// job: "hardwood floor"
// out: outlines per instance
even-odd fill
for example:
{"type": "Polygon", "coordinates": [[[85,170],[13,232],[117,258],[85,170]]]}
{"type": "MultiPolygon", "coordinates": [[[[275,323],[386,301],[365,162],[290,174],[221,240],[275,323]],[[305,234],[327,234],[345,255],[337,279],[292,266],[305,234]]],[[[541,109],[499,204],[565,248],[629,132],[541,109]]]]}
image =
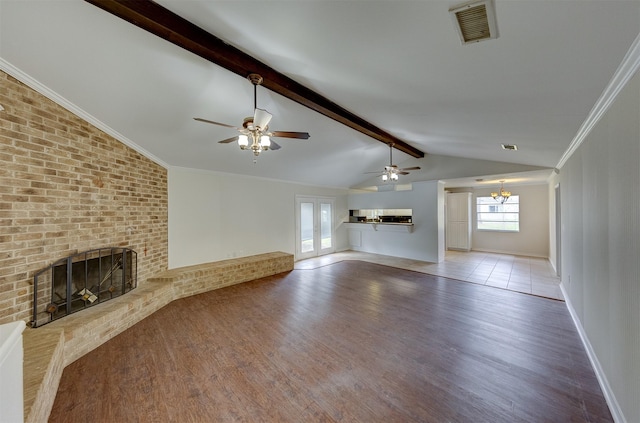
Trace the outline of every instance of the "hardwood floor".
{"type": "Polygon", "coordinates": [[[315,269],[299,270],[175,301],[65,368],[49,422],[604,422],[613,420],[564,302],[360,261],[343,261],[315,269]]]}

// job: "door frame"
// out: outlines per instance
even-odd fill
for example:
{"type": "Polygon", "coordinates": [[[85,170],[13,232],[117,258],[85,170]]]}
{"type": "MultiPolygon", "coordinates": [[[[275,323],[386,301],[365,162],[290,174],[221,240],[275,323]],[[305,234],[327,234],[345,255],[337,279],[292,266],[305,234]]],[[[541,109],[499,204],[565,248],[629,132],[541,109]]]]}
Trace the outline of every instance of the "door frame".
{"type": "Polygon", "coordinates": [[[555,259],[556,269],[556,273],[558,277],[562,277],[562,243],[561,238],[562,226],[561,221],[562,217],[561,212],[561,198],[560,185],[559,183],[554,187],[555,201],[555,231],[556,255],[555,259]]]}
{"type": "Polygon", "coordinates": [[[336,230],[335,217],[335,197],[314,196],[304,195],[296,195],[295,198],[295,258],[298,260],[334,253],[336,249],[336,241],[335,234],[336,230]],[[309,252],[302,253],[301,248],[302,238],[300,220],[300,207],[301,203],[313,203],[314,207],[313,250],[309,252]],[[331,210],[330,223],[331,227],[331,248],[321,249],[321,204],[331,204],[331,210]]]}

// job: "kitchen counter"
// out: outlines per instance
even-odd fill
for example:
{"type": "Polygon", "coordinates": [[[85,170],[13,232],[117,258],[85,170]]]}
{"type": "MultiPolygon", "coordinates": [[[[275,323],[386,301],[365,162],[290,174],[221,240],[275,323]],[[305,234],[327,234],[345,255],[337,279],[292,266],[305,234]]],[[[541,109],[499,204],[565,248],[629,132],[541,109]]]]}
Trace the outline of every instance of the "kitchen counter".
{"type": "Polygon", "coordinates": [[[369,227],[376,231],[380,229],[382,230],[405,231],[411,233],[413,230],[414,223],[387,222],[366,221],[368,222],[343,222],[349,227],[353,228],[360,227],[369,227]]]}

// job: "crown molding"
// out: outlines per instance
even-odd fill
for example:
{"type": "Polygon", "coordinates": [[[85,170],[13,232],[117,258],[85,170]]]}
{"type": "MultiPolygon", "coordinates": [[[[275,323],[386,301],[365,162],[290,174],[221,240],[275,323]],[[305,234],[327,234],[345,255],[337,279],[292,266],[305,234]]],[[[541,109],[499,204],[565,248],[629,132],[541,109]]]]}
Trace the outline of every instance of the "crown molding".
{"type": "Polygon", "coordinates": [[[607,86],[583,123],[569,146],[556,165],[556,169],[561,169],[566,162],[573,154],[590,133],[615,100],[620,92],[640,68],[640,33],[636,38],[607,86]]]}
{"type": "Polygon", "coordinates": [[[104,132],[166,169],[170,168],[170,165],[153,154],[138,145],[120,133],[99,120],[73,103],[41,83],[37,80],[0,57],[0,69],[26,85],[94,126],[104,132]]]}

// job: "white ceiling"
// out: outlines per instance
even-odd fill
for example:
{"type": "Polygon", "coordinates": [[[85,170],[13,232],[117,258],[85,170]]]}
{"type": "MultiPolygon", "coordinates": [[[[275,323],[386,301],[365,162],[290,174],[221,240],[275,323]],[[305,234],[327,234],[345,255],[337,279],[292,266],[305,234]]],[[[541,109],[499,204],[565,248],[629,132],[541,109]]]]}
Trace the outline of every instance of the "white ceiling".
{"type": "MultiPolygon", "coordinates": [[[[267,1],[207,1],[159,0],[158,3],[368,121],[427,153],[424,159],[415,159],[394,149],[394,163],[403,167],[418,166],[422,168],[400,181],[450,179],[448,186],[470,186],[479,178],[528,183],[546,178],[565,151],[640,31],[640,1],[607,0],[495,0],[500,38],[462,46],[447,10],[460,1],[347,0],[267,1]],[[518,151],[503,151],[499,144],[517,144],[518,151]]],[[[283,149],[262,153],[255,164],[251,153],[239,150],[235,144],[221,145],[217,141],[234,136],[235,130],[193,121],[194,116],[237,125],[253,113],[252,85],[246,80],[81,0],[0,0],[0,59],[52,91],[167,165],[250,175],[309,184],[339,187],[365,187],[379,184],[367,171],[381,170],[389,159],[387,146],[263,88],[258,88],[258,106],[274,114],[271,130],[309,131],[310,140],[276,139],[283,149]]]]}

